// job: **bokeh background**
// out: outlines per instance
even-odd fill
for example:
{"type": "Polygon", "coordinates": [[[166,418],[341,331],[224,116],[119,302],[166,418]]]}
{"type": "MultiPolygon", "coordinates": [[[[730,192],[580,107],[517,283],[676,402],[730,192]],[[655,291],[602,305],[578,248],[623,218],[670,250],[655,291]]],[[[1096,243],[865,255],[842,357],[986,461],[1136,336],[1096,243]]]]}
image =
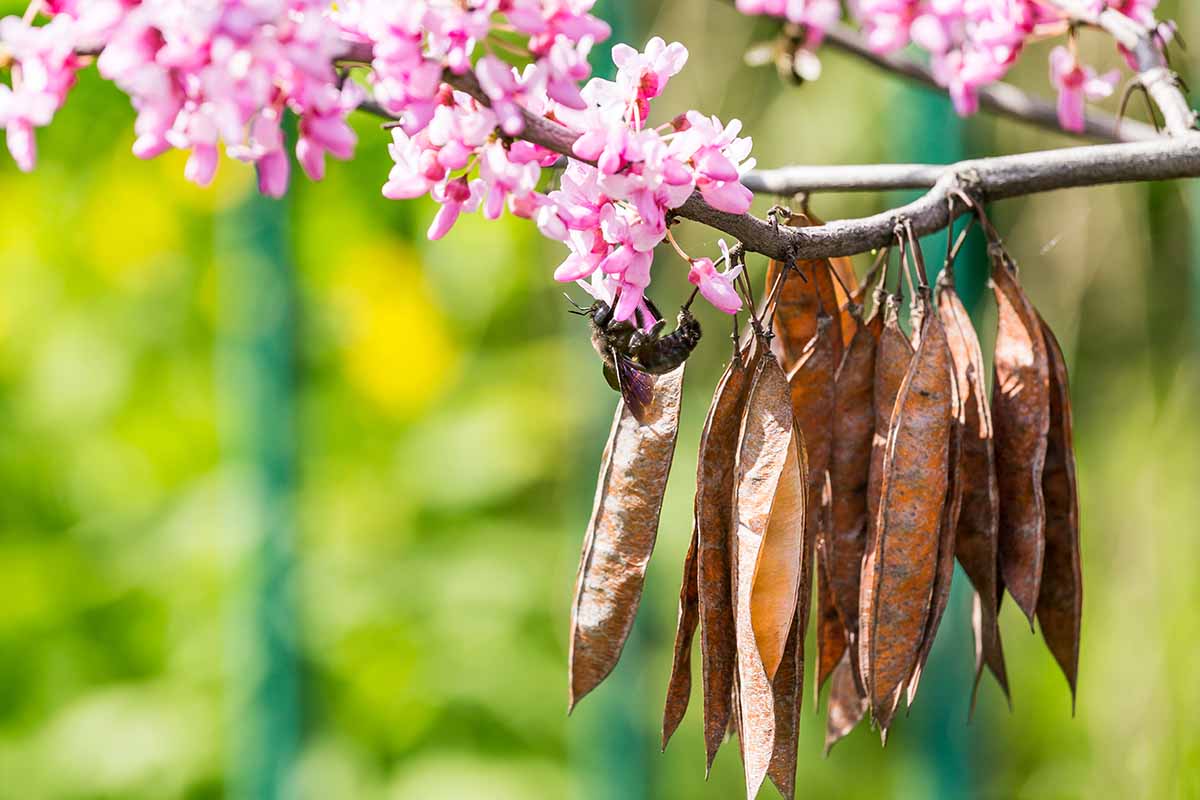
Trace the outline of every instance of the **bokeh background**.
{"type": "MultiPolygon", "coordinates": [[[[589,798],[736,798],[742,790],[736,743],[725,746],[706,785],[697,701],[666,754],[657,744],[690,511],[697,436],[726,349],[720,315],[702,311],[710,336],[692,359],[674,473],[636,627],[616,674],[566,718],[567,606],[614,397],[549,274],[563,254],[522,221],[464,218],[444,242],[423,241],[433,204],[383,200],[387,135],[373,118],[359,118],[360,154],[317,185],[298,180],[282,203],[257,198],[248,169],[226,161],[209,191],[186,184],[179,153],[143,163],[130,155],[133,116],[127,100],[89,71],[52,128],[40,132],[41,162],[30,176],[0,157],[0,798],[589,798]]],[[[1197,391],[1200,387],[1200,187],[1182,183],[1070,191],[1003,203],[993,209],[1033,298],[1066,347],[1075,398],[1086,586],[1079,709],[1039,638],[1007,603],[1003,623],[1015,708],[985,679],[975,720],[966,724],[973,655],[962,572],[918,702],[884,749],[864,725],[822,760],[823,715],[805,707],[798,784],[803,797],[1189,798],[1200,796],[1200,535],[1197,391]]],[[[746,121],[760,165],[928,160],[1067,145],[1068,139],[983,115],[960,122],[941,98],[827,50],[821,80],[796,89],[740,62],[747,45],[773,32],[715,1],[607,2],[601,5],[623,38],[640,45],[651,32],[687,43],[693,61],[656,106],[664,116],[691,107],[746,121]]],[[[903,195],[818,196],[813,208],[826,219],[875,212],[903,195]]],[[[685,297],[684,270],[665,252],[652,292],[663,308],[685,297]]],[[[1046,94],[1046,45],[1026,53],[1011,80],[1046,94]]],[[[1200,11],[1182,0],[1161,7],[1191,41],[1200,41],[1200,11]]],[[[987,348],[995,326],[975,251],[974,309],[987,348]]],[[[1103,66],[1119,63],[1108,41],[1085,32],[1084,48],[1103,66]]],[[[694,252],[715,253],[715,234],[689,225],[682,241],[694,252]]]]}

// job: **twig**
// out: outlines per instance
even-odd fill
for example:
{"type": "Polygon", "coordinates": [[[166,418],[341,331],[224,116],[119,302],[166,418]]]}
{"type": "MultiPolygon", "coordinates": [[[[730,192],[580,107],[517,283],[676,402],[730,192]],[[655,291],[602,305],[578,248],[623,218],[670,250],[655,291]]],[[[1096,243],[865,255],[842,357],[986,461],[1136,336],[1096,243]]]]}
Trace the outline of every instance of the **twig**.
{"type": "MultiPolygon", "coordinates": [[[[992,112],[1056,132],[1069,134],[1060,126],[1055,106],[1051,101],[1032,95],[1008,83],[997,82],[983,87],[978,92],[981,107],[992,112]]],[[[879,54],[871,50],[860,35],[847,25],[839,23],[827,30],[825,40],[831,47],[856,56],[884,70],[936,89],[941,92],[945,91],[927,67],[901,53],[879,54]]],[[[1140,141],[1156,138],[1154,127],[1132,120],[1121,121],[1110,115],[1093,110],[1088,110],[1082,136],[1105,142],[1140,141]]]]}
{"type": "Polygon", "coordinates": [[[1178,77],[1170,67],[1153,29],[1145,27],[1119,11],[1107,7],[1098,13],[1082,0],[1045,0],[1076,21],[1102,29],[1131,54],[1137,66],[1138,79],[1162,114],[1167,132],[1173,135],[1188,135],[1195,127],[1197,117],[1180,87],[1178,77]]]}

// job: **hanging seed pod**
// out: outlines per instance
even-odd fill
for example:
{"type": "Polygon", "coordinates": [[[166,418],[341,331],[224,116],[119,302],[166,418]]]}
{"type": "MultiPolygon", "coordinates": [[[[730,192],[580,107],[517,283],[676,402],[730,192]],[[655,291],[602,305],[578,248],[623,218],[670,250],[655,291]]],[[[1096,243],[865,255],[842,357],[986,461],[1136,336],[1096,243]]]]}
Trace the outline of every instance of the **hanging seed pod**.
{"type": "Polygon", "coordinates": [[[1035,311],[1017,281],[1016,268],[998,243],[989,246],[993,264],[992,279],[999,315],[994,364],[993,407],[999,504],[998,548],[1001,577],[1013,598],[1032,624],[1043,572],[1045,511],[1042,484],[1050,414],[1049,379],[1046,346],[1035,311]]]}
{"type": "Polygon", "coordinates": [[[948,467],[952,393],[950,357],[939,318],[930,312],[923,315],[920,344],[899,391],[889,427],[875,545],[869,554],[870,570],[864,570],[864,594],[869,597],[860,620],[860,655],[873,717],[886,733],[899,698],[899,690],[913,669],[927,623],[936,571],[941,517],[948,489],[948,467]]]}
{"type": "Polygon", "coordinates": [[[864,716],[868,705],[866,699],[859,691],[852,666],[847,652],[834,670],[832,675],[827,718],[824,754],[827,758],[833,746],[852,731],[864,716]]]}
{"type": "Polygon", "coordinates": [[[678,618],[671,675],[669,679],[664,714],[662,738],[662,749],[665,750],[670,739],[685,715],[690,697],[692,681],[691,668],[691,653],[693,639],[699,619],[699,608],[697,554],[698,533],[694,527],[692,538],[685,558],[682,585],[680,590],[678,618]]]}
{"type": "Polygon", "coordinates": [[[992,421],[987,401],[982,351],[966,310],[955,290],[952,265],[943,271],[938,283],[937,304],[951,353],[957,394],[956,426],[959,430],[959,485],[962,493],[960,514],[955,534],[956,556],[981,599],[982,612],[975,633],[977,658],[971,705],[973,709],[984,664],[989,668],[1007,697],[1009,693],[997,618],[997,545],[998,497],[994,459],[992,421]]]}
{"type": "MultiPolygon", "coordinates": [[[[799,722],[804,681],[804,637],[807,626],[807,606],[798,601],[783,659],[772,683],[775,720],[775,741],[767,775],[785,798],[794,798],[799,731],[799,722]]],[[[800,448],[800,469],[803,483],[807,483],[809,471],[805,450],[800,448]]],[[[802,574],[798,597],[804,597],[811,593],[811,587],[802,574]]]]}
{"type": "Polygon", "coordinates": [[[731,720],[737,644],[734,619],[731,557],[733,521],[733,494],[739,434],[752,374],[758,362],[744,364],[741,357],[735,355],[718,385],[700,439],[695,513],[698,536],[698,568],[706,769],[710,768],[731,720]]]}
{"type": "Polygon", "coordinates": [[[839,335],[830,316],[820,312],[816,332],[788,377],[794,418],[805,442],[808,469],[807,490],[807,514],[805,522],[801,585],[810,589],[801,593],[799,603],[802,648],[808,622],[816,547],[828,537],[829,515],[824,501],[831,450],[834,401],[835,344],[839,335]]]}
{"type": "Polygon", "coordinates": [[[867,543],[868,517],[868,484],[875,426],[874,394],[876,345],[883,328],[882,315],[874,314],[870,321],[858,325],[835,377],[833,425],[833,442],[830,465],[832,496],[831,532],[828,541],[829,583],[834,604],[852,641],[858,627],[858,612],[861,566],[867,543]]]}
{"type": "Polygon", "coordinates": [[[1073,714],[1077,682],[1082,604],[1082,582],[1080,556],[1078,504],[1073,438],[1073,427],[1068,376],[1061,347],[1047,324],[1039,318],[1049,360],[1050,392],[1050,424],[1043,480],[1046,515],[1044,572],[1036,611],[1043,638],[1062,670],[1071,689],[1073,714]]]}
{"type": "Polygon", "coordinates": [[[912,345],[898,325],[898,310],[901,299],[899,295],[887,295],[877,292],[877,298],[883,299],[883,326],[876,352],[873,392],[874,426],[870,467],[868,475],[867,504],[868,521],[867,544],[861,569],[859,604],[858,664],[862,686],[869,687],[868,663],[864,658],[869,646],[862,628],[863,621],[874,616],[874,582],[867,577],[875,571],[878,543],[878,521],[881,502],[885,457],[892,415],[898,393],[913,357],[912,345]]]}
{"type": "Polygon", "coordinates": [[[641,425],[621,402],[603,455],[594,508],[583,548],[572,609],[569,663],[569,709],[610,674],[618,660],[640,602],[646,567],[654,546],[662,502],[676,442],[684,367],[655,380],[653,401],[641,425]]]}
{"type": "MultiPolygon", "coordinates": [[[[854,296],[859,293],[861,288],[859,285],[852,260],[847,256],[829,259],[837,309],[839,309],[839,326],[842,334],[843,352],[848,347],[861,321],[860,317],[850,311],[854,305],[862,306],[862,299],[855,300],[854,296]]],[[[826,224],[823,220],[806,208],[805,212],[811,225],[818,226],[826,224]]]]}
{"type": "Polygon", "coordinates": [[[831,567],[825,547],[818,544],[816,577],[817,581],[817,680],[814,684],[814,704],[819,703],[819,695],[822,688],[845,653],[847,645],[847,633],[834,602],[832,588],[829,578],[831,567]]]}
{"type": "MultiPolygon", "coordinates": [[[[771,346],[786,369],[790,371],[803,356],[805,349],[817,331],[817,318],[820,311],[831,314],[839,307],[831,265],[828,260],[796,262],[796,271],[782,284],[776,304],[773,327],[775,337],[771,346]]],[[[770,260],[766,275],[766,286],[773,286],[785,270],[783,262],[770,260]]],[[[836,340],[834,347],[835,365],[841,360],[842,336],[839,323],[835,320],[836,340]]],[[[804,227],[812,224],[807,216],[801,214],[789,216],[787,225],[804,227]]]]}
{"type": "MultiPolygon", "coordinates": [[[[907,704],[911,708],[939,626],[949,601],[955,556],[955,533],[961,509],[962,491],[959,465],[961,430],[952,421],[950,431],[947,469],[948,487],[939,528],[936,568],[930,603],[930,609],[916,663],[907,686],[907,704]]],[[[953,381],[950,381],[952,410],[958,408],[959,402],[953,381]]]]}
{"type": "Polygon", "coordinates": [[[787,378],[772,354],[764,352],[753,381],[740,434],[734,507],[737,549],[735,576],[737,591],[736,620],[738,676],[739,740],[745,765],[747,796],[753,798],[764,780],[774,752],[776,725],[772,683],[784,655],[789,634],[793,626],[800,586],[805,508],[805,489],[801,466],[802,439],[793,422],[787,378]]]}

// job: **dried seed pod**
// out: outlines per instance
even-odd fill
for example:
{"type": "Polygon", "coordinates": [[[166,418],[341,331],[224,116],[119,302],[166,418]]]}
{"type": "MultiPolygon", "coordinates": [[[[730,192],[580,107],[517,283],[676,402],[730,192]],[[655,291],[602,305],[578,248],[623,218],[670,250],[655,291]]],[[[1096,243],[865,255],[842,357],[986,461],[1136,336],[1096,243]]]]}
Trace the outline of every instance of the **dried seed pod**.
{"type": "Polygon", "coordinates": [[[829,581],[835,606],[851,638],[857,631],[861,566],[867,543],[868,518],[867,491],[875,425],[874,386],[876,345],[883,326],[882,316],[875,314],[870,321],[859,325],[846,351],[835,378],[833,433],[830,466],[832,493],[832,519],[828,544],[829,581]]]}
{"type": "Polygon", "coordinates": [[[1050,392],[1050,424],[1043,480],[1046,514],[1044,571],[1036,612],[1043,637],[1063,672],[1071,689],[1073,712],[1077,681],[1082,604],[1082,589],[1077,488],[1073,440],[1073,426],[1067,369],[1060,345],[1047,324],[1039,318],[1049,360],[1050,392]]]}
{"type": "Polygon", "coordinates": [[[811,600],[811,587],[817,543],[826,540],[831,517],[826,512],[825,496],[832,441],[832,424],[834,408],[834,375],[837,363],[834,344],[841,344],[832,318],[822,312],[818,317],[817,330],[788,376],[793,414],[798,428],[802,434],[807,456],[807,514],[805,521],[801,585],[810,589],[801,593],[799,601],[800,639],[806,635],[811,600]]]}
{"type": "Polygon", "coordinates": [[[993,264],[992,279],[999,315],[994,364],[993,409],[999,504],[998,542],[1000,573],[1009,592],[1032,624],[1043,571],[1045,513],[1042,482],[1050,414],[1049,380],[1046,347],[1036,312],[1017,281],[1015,265],[997,244],[990,246],[993,264]]]}
{"type": "Polygon", "coordinates": [[[642,425],[620,402],[602,461],[594,508],[584,542],[572,609],[569,663],[569,705],[570,709],[609,674],[618,661],[640,602],[646,567],[654,546],[662,502],[676,442],[684,367],[656,379],[653,400],[642,425]]]}
{"type": "Polygon", "coordinates": [[[950,356],[940,321],[932,312],[923,316],[920,344],[898,393],[890,424],[883,470],[882,494],[874,546],[869,554],[870,570],[863,573],[864,595],[870,596],[860,617],[860,658],[873,717],[886,732],[899,697],[899,690],[912,671],[925,630],[936,571],[941,517],[948,488],[948,464],[952,409],[950,356]]]}
{"type": "MultiPolygon", "coordinates": [[[[817,331],[817,318],[820,312],[831,315],[840,308],[830,262],[823,259],[796,262],[797,271],[790,274],[781,286],[776,305],[773,326],[775,334],[772,346],[784,367],[790,371],[802,357],[805,349],[817,331]]],[[[766,287],[772,287],[784,270],[783,262],[770,260],[766,275],[766,287]]],[[[835,365],[841,360],[842,336],[839,323],[836,319],[834,326],[837,330],[835,346],[835,365]]],[[[787,225],[803,227],[812,224],[808,217],[799,214],[788,217],[787,225]]]]}
{"type": "Polygon", "coordinates": [[[845,627],[835,605],[829,578],[831,566],[826,548],[818,544],[816,577],[817,581],[817,680],[814,684],[814,702],[818,704],[820,691],[845,653],[847,645],[847,636],[845,627]]]}
{"type": "Polygon", "coordinates": [[[956,556],[982,600],[980,623],[975,627],[977,660],[972,697],[972,709],[984,664],[988,666],[1007,697],[1009,693],[997,618],[997,558],[998,495],[994,460],[992,418],[987,399],[982,351],[968,314],[955,290],[952,270],[946,269],[938,281],[937,304],[951,353],[957,394],[956,425],[960,431],[958,463],[962,495],[961,510],[955,535],[956,556]]]}
{"type": "Polygon", "coordinates": [[[754,797],[764,779],[774,751],[775,717],[772,682],[783,658],[796,609],[800,581],[805,497],[800,453],[804,447],[793,420],[786,376],[772,354],[763,354],[751,387],[740,435],[734,508],[737,550],[735,572],[737,591],[736,617],[740,743],[744,759],[748,797],[754,797]]]}
{"type": "Polygon", "coordinates": [[[803,642],[798,639],[799,613],[794,616],[783,659],[772,683],[775,721],[773,750],[767,774],[782,796],[789,799],[794,797],[799,733],[799,719],[804,672],[803,642]]]}
{"type": "Polygon", "coordinates": [[[913,355],[912,346],[898,324],[899,295],[889,295],[884,298],[883,312],[875,316],[883,320],[876,351],[873,391],[874,429],[868,478],[867,499],[868,526],[865,551],[860,576],[858,655],[857,660],[861,683],[864,688],[870,685],[867,661],[863,658],[869,646],[862,630],[862,622],[874,615],[874,583],[867,577],[875,571],[878,543],[877,529],[882,490],[885,457],[892,415],[899,389],[909,368],[913,355]]]}
{"type": "MultiPolygon", "coordinates": [[[[919,683],[939,626],[949,601],[955,556],[955,533],[961,509],[962,492],[960,472],[960,452],[961,429],[952,421],[951,425],[947,469],[948,487],[940,524],[938,539],[937,563],[930,603],[930,608],[917,660],[907,686],[907,703],[910,708],[915,699],[919,683]]],[[[959,401],[955,385],[951,379],[952,410],[959,408],[959,401]]]]}
{"type": "Polygon", "coordinates": [[[826,758],[834,745],[851,732],[864,716],[868,705],[866,698],[859,691],[848,651],[834,670],[832,676],[828,707],[824,753],[826,758]]]}
{"type": "MultiPolygon", "coordinates": [[[[848,348],[861,320],[859,315],[851,310],[855,304],[861,305],[861,299],[855,300],[854,295],[859,293],[860,289],[852,260],[848,257],[837,257],[828,260],[834,281],[833,287],[839,315],[839,326],[842,334],[843,352],[848,348]]],[[[809,224],[818,226],[826,224],[823,220],[807,209],[809,224]]]]}
{"type": "Polygon", "coordinates": [[[696,525],[698,532],[698,570],[706,765],[709,769],[730,725],[732,710],[731,700],[736,670],[736,636],[734,621],[731,552],[732,547],[734,478],[740,428],[751,378],[758,362],[744,364],[742,358],[734,357],[717,387],[700,440],[695,508],[696,525]]]}
{"type": "Polygon", "coordinates": [[[691,653],[693,639],[699,619],[699,608],[697,554],[698,533],[694,527],[691,541],[685,558],[683,576],[679,599],[679,608],[672,669],[668,684],[663,723],[662,746],[664,752],[671,737],[684,717],[689,702],[692,682],[691,667],[691,653]]]}

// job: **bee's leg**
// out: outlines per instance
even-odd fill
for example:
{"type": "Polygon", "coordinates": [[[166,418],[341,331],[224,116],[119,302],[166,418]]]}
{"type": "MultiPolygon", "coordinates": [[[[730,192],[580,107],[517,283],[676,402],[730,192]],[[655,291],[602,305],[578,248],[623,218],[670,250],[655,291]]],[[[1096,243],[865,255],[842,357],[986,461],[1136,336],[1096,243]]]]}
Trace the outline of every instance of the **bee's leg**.
{"type": "Polygon", "coordinates": [[[645,345],[657,341],[661,336],[666,324],[666,320],[660,319],[647,331],[635,330],[630,337],[630,349],[635,352],[639,350],[645,345]]]}

